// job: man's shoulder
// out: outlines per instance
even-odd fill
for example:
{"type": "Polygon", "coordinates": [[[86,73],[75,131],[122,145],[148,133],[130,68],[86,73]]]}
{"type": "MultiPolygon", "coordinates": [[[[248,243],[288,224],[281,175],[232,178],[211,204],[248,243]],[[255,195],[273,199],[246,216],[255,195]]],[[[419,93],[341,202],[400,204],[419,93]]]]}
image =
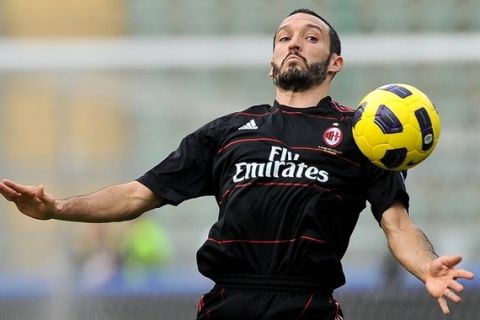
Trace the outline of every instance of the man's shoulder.
{"type": "Polygon", "coordinates": [[[246,108],[240,111],[233,112],[219,117],[211,121],[203,127],[222,131],[223,130],[228,130],[232,128],[235,128],[246,121],[245,119],[251,119],[260,118],[265,116],[271,112],[271,106],[267,104],[258,104],[246,108]]]}
{"type": "Polygon", "coordinates": [[[271,105],[265,104],[257,104],[259,105],[254,105],[247,108],[241,111],[234,113],[233,116],[240,117],[246,117],[250,116],[259,117],[263,116],[271,112],[270,109],[271,109],[271,105]]]}
{"type": "Polygon", "coordinates": [[[353,114],[356,110],[356,109],[350,106],[348,106],[341,104],[334,100],[332,100],[332,104],[334,108],[338,111],[342,113],[351,114],[353,114]]]}
{"type": "Polygon", "coordinates": [[[267,104],[257,104],[259,105],[254,105],[246,108],[242,110],[233,112],[218,118],[213,121],[219,123],[234,123],[238,121],[242,121],[246,118],[258,118],[263,117],[271,113],[271,106],[267,104]]]}

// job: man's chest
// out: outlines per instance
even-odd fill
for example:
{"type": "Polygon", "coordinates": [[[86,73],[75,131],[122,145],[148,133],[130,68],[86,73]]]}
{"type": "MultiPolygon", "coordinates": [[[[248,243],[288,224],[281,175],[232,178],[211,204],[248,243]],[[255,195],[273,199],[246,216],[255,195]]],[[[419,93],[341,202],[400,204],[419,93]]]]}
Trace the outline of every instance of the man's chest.
{"type": "Polygon", "coordinates": [[[273,182],[278,180],[303,183],[328,184],[331,179],[337,183],[349,175],[357,175],[355,168],[359,170],[358,155],[351,133],[351,126],[349,122],[340,121],[334,118],[310,117],[297,117],[270,117],[245,119],[245,123],[232,130],[222,140],[222,145],[217,154],[216,161],[217,174],[221,174],[224,182],[234,183],[240,183],[269,180],[273,182]]]}

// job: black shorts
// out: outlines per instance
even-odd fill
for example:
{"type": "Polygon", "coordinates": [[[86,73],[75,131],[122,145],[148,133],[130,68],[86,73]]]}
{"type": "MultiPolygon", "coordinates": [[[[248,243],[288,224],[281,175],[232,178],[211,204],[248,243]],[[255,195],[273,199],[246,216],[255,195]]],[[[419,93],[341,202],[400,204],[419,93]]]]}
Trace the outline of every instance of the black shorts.
{"type": "Polygon", "coordinates": [[[283,291],[276,290],[232,288],[228,287],[215,286],[211,291],[201,297],[198,306],[197,320],[257,320],[255,319],[267,320],[343,320],[343,315],[340,306],[334,299],[331,294],[324,294],[311,292],[283,291]]]}

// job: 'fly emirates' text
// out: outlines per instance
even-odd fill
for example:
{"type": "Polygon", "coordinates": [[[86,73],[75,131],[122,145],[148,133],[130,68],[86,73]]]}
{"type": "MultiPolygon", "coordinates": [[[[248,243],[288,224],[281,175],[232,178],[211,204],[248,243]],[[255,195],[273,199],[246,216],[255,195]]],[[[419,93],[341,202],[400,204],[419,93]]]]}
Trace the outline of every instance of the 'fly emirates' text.
{"type": "Polygon", "coordinates": [[[233,178],[233,182],[236,183],[251,179],[262,177],[283,178],[302,178],[302,177],[324,183],[328,181],[328,172],[319,169],[313,166],[309,166],[302,162],[297,162],[300,157],[300,154],[293,153],[282,147],[272,146],[268,160],[269,161],[264,163],[254,162],[241,162],[236,164],[236,172],[233,178]]]}

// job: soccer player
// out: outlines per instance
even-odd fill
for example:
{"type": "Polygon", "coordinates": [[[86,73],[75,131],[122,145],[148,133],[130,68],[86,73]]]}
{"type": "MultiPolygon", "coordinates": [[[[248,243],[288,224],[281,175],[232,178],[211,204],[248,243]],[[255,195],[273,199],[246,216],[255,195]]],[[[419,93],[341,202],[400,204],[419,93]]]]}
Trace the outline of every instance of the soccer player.
{"type": "Polygon", "coordinates": [[[449,314],[446,298],[458,303],[464,287],[458,282],[459,278],[472,279],[474,274],[456,267],[463,258],[459,256],[438,256],[425,235],[412,221],[407,211],[409,199],[401,172],[383,170],[372,165],[360,152],[353,141],[351,133],[353,110],[334,101],[328,94],[332,80],[343,64],[340,41],[336,31],[327,21],[311,10],[301,9],[293,12],[282,21],[274,36],[274,47],[270,74],[276,87],[276,96],[272,105],[258,105],[214,120],[184,138],[177,150],[137,180],[107,187],[94,193],[59,200],[46,193],[43,186],[25,186],[6,179],[0,185],[0,191],[5,198],[15,203],[21,212],[33,218],[91,222],[109,222],[133,219],[152,209],[168,204],[177,205],[188,199],[206,195],[214,195],[219,207],[219,217],[197,255],[198,268],[201,273],[215,282],[214,288],[200,299],[197,319],[243,320],[248,319],[343,319],[342,310],[331,294],[345,282],[341,261],[360,213],[370,201],[372,213],[385,233],[391,253],[410,272],[424,282],[427,290],[438,302],[442,311],[449,314]]]}

